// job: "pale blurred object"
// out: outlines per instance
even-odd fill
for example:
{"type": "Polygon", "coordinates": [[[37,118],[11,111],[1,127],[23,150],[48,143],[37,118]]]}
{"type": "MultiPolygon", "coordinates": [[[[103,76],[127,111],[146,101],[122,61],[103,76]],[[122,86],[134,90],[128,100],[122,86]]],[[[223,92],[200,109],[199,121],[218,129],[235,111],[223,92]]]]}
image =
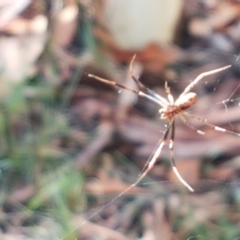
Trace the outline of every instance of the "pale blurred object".
{"type": "Polygon", "coordinates": [[[165,43],[171,43],[174,37],[179,18],[182,11],[183,1],[181,0],[132,0],[106,0],[104,6],[104,16],[107,27],[120,48],[127,50],[138,50],[143,48],[152,43],[160,44],[165,43]]]}
{"type": "Polygon", "coordinates": [[[18,35],[31,34],[40,34],[47,31],[48,20],[46,16],[42,15],[38,14],[40,15],[37,15],[33,18],[31,20],[27,19],[21,18],[20,17],[12,21],[4,27],[4,32],[8,34],[18,35]]]}
{"type": "Polygon", "coordinates": [[[1,37],[0,42],[0,59],[1,81],[0,85],[3,80],[8,82],[17,83],[21,82],[26,77],[32,74],[34,70],[34,65],[36,60],[39,56],[43,49],[45,45],[46,39],[46,33],[41,33],[43,34],[39,34],[27,36],[19,36],[5,37],[1,37]]]}
{"type": "MultiPolygon", "coordinates": [[[[29,0],[27,5],[25,1],[25,8],[22,6],[21,10],[24,10],[17,15],[9,21],[1,28],[1,32],[4,33],[0,38],[0,60],[1,80],[0,84],[8,89],[10,83],[18,83],[31,76],[37,72],[37,66],[36,62],[43,51],[46,45],[49,35],[52,41],[52,46],[60,47],[64,47],[70,43],[75,33],[77,26],[77,22],[78,10],[76,0],[57,1],[53,1],[50,9],[48,9],[45,0],[29,0]],[[51,13],[52,18],[50,24],[53,28],[48,28],[49,22],[49,13],[51,13]],[[52,29],[49,34],[48,29],[52,29]]],[[[10,1],[6,4],[14,3],[14,1],[10,1]]],[[[15,1],[17,3],[23,2],[23,0],[19,1],[15,1]]]]}
{"type": "Polygon", "coordinates": [[[15,84],[20,82],[34,73],[36,69],[36,61],[42,52],[45,46],[47,38],[47,34],[48,20],[45,14],[42,1],[37,0],[3,1],[0,0],[0,29],[2,34],[0,38],[0,69],[1,73],[0,78],[1,89],[0,95],[3,96],[8,93],[8,90],[11,84],[15,84]]]}
{"type": "Polygon", "coordinates": [[[29,5],[31,1],[29,0],[0,0],[0,29],[10,22],[13,19],[29,5]]]}
{"type": "Polygon", "coordinates": [[[69,44],[73,37],[76,31],[78,22],[77,19],[78,21],[77,15],[78,17],[78,9],[77,5],[71,4],[62,9],[57,15],[55,24],[54,29],[54,40],[59,46],[63,47],[69,44]]]}

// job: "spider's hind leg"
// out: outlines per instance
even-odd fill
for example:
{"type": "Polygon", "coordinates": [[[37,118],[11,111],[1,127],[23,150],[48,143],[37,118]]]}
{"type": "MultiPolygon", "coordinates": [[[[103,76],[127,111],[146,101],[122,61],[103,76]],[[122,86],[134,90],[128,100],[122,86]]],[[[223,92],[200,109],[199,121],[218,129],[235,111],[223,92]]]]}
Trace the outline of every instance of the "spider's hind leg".
{"type": "Polygon", "coordinates": [[[198,133],[198,134],[205,135],[205,132],[201,131],[202,130],[197,129],[189,123],[183,113],[179,113],[179,115],[178,115],[184,124],[186,125],[190,128],[198,133]]]}
{"type": "Polygon", "coordinates": [[[225,129],[226,128],[219,127],[209,122],[205,119],[203,119],[197,116],[190,114],[186,112],[185,111],[185,115],[186,115],[191,118],[195,119],[200,122],[201,122],[205,125],[215,130],[216,131],[220,132],[224,132],[240,137],[240,133],[239,133],[225,129]]]}
{"type": "Polygon", "coordinates": [[[172,168],[174,173],[182,184],[186,187],[192,192],[194,192],[194,190],[182,177],[178,171],[176,165],[174,158],[174,149],[173,151],[174,145],[175,129],[175,121],[173,120],[171,129],[171,133],[169,145],[170,155],[170,160],[172,168]]]}

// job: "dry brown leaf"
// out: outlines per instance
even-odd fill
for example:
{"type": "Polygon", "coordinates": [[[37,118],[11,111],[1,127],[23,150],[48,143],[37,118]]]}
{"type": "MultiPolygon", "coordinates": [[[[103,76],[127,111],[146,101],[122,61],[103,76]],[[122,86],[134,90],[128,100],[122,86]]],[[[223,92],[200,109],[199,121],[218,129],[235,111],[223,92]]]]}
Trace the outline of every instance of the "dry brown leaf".
{"type": "Polygon", "coordinates": [[[168,222],[165,215],[165,205],[164,201],[160,200],[158,200],[154,202],[154,207],[153,212],[146,212],[144,217],[145,223],[145,228],[146,228],[144,236],[143,236],[142,240],[149,240],[151,239],[156,240],[162,240],[160,239],[168,240],[172,240],[171,227],[168,222]]]}
{"type": "Polygon", "coordinates": [[[95,139],[77,156],[76,160],[75,165],[77,168],[78,169],[82,169],[85,165],[90,163],[90,160],[106,146],[109,142],[111,138],[114,131],[114,127],[113,123],[106,121],[105,120],[98,128],[97,135],[95,139]]]}
{"type": "Polygon", "coordinates": [[[76,217],[74,220],[74,223],[76,227],[79,231],[79,236],[81,236],[80,239],[84,239],[84,237],[87,237],[93,239],[95,238],[103,240],[129,240],[129,238],[118,232],[112,229],[107,228],[99,225],[100,224],[95,224],[88,221],[86,221],[80,217],[76,217]]]}
{"type": "Polygon", "coordinates": [[[227,205],[223,201],[223,197],[221,191],[210,192],[199,194],[192,194],[184,195],[184,199],[181,199],[179,195],[171,195],[169,201],[168,200],[169,206],[169,218],[174,221],[176,217],[176,213],[179,216],[185,216],[184,224],[182,223],[183,228],[183,232],[188,232],[195,228],[201,224],[210,222],[215,219],[218,219],[219,216],[222,216],[227,209],[227,205]]]}
{"type": "Polygon", "coordinates": [[[225,27],[231,22],[235,19],[239,18],[240,8],[239,4],[234,4],[230,2],[228,2],[222,1],[222,2],[218,4],[214,12],[215,13],[211,15],[207,18],[201,19],[203,18],[195,18],[191,21],[189,25],[189,29],[192,34],[196,36],[206,37],[210,35],[214,30],[218,30],[223,28],[225,27]]]}
{"type": "MultiPolygon", "coordinates": [[[[118,48],[115,44],[111,45],[112,44],[106,44],[104,50],[105,51],[109,53],[119,62],[125,62],[129,63],[133,56],[136,54],[137,57],[136,60],[142,63],[145,69],[151,72],[158,73],[162,71],[166,66],[167,65],[179,59],[182,54],[181,50],[176,47],[172,45],[164,45],[160,46],[156,44],[152,43],[143,48],[139,50],[125,50],[118,48]]],[[[100,36],[99,31],[95,31],[96,36],[101,39],[101,34],[100,36]]]]}

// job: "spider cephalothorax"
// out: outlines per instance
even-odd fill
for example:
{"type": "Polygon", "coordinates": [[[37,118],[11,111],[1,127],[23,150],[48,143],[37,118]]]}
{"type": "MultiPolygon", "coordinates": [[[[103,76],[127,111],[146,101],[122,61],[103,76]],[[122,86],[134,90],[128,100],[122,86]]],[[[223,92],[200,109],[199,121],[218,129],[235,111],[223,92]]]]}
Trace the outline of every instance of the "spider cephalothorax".
{"type": "Polygon", "coordinates": [[[180,97],[175,101],[170,92],[170,89],[168,89],[168,97],[169,101],[167,105],[161,108],[159,111],[161,118],[162,119],[166,119],[169,121],[175,117],[175,116],[184,112],[190,108],[197,100],[197,96],[196,93],[190,92],[180,97]]]}

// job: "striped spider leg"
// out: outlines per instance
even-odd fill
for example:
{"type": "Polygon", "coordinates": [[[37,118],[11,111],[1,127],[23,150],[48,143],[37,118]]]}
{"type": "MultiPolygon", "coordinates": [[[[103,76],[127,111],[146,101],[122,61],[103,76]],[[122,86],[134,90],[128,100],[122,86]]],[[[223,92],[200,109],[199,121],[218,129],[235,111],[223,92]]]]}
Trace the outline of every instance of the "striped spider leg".
{"type": "Polygon", "coordinates": [[[175,127],[175,119],[177,116],[190,128],[195,131],[199,134],[206,134],[202,131],[197,129],[188,122],[187,118],[192,118],[217,131],[230,133],[235,135],[240,136],[240,134],[228,130],[214,125],[210,123],[205,119],[190,114],[186,111],[197,101],[197,94],[191,91],[195,85],[205,77],[219,72],[227,69],[231,67],[230,65],[220,68],[202,73],[186,87],[175,101],[168,86],[166,81],[165,86],[165,90],[168,97],[165,98],[144,86],[133,74],[132,67],[135,57],[134,56],[130,64],[130,69],[129,71],[132,78],[135,81],[139,88],[139,90],[134,90],[110,80],[105,79],[92,74],[88,74],[88,76],[95,79],[105,83],[109,85],[130,91],[156,104],[160,107],[159,111],[161,119],[165,119],[167,122],[167,127],[162,139],[158,143],[156,150],[146,163],[141,174],[136,181],[123,192],[118,197],[122,195],[138,184],[151,170],[155,164],[161,153],[162,149],[166,143],[169,136],[169,144],[170,158],[171,164],[173,171],[181,183],[192,192],[194,191],[192,187],[183,179],[177,169],[174,158],[174,153],[173,149],[174,145],[175,127]]]}

